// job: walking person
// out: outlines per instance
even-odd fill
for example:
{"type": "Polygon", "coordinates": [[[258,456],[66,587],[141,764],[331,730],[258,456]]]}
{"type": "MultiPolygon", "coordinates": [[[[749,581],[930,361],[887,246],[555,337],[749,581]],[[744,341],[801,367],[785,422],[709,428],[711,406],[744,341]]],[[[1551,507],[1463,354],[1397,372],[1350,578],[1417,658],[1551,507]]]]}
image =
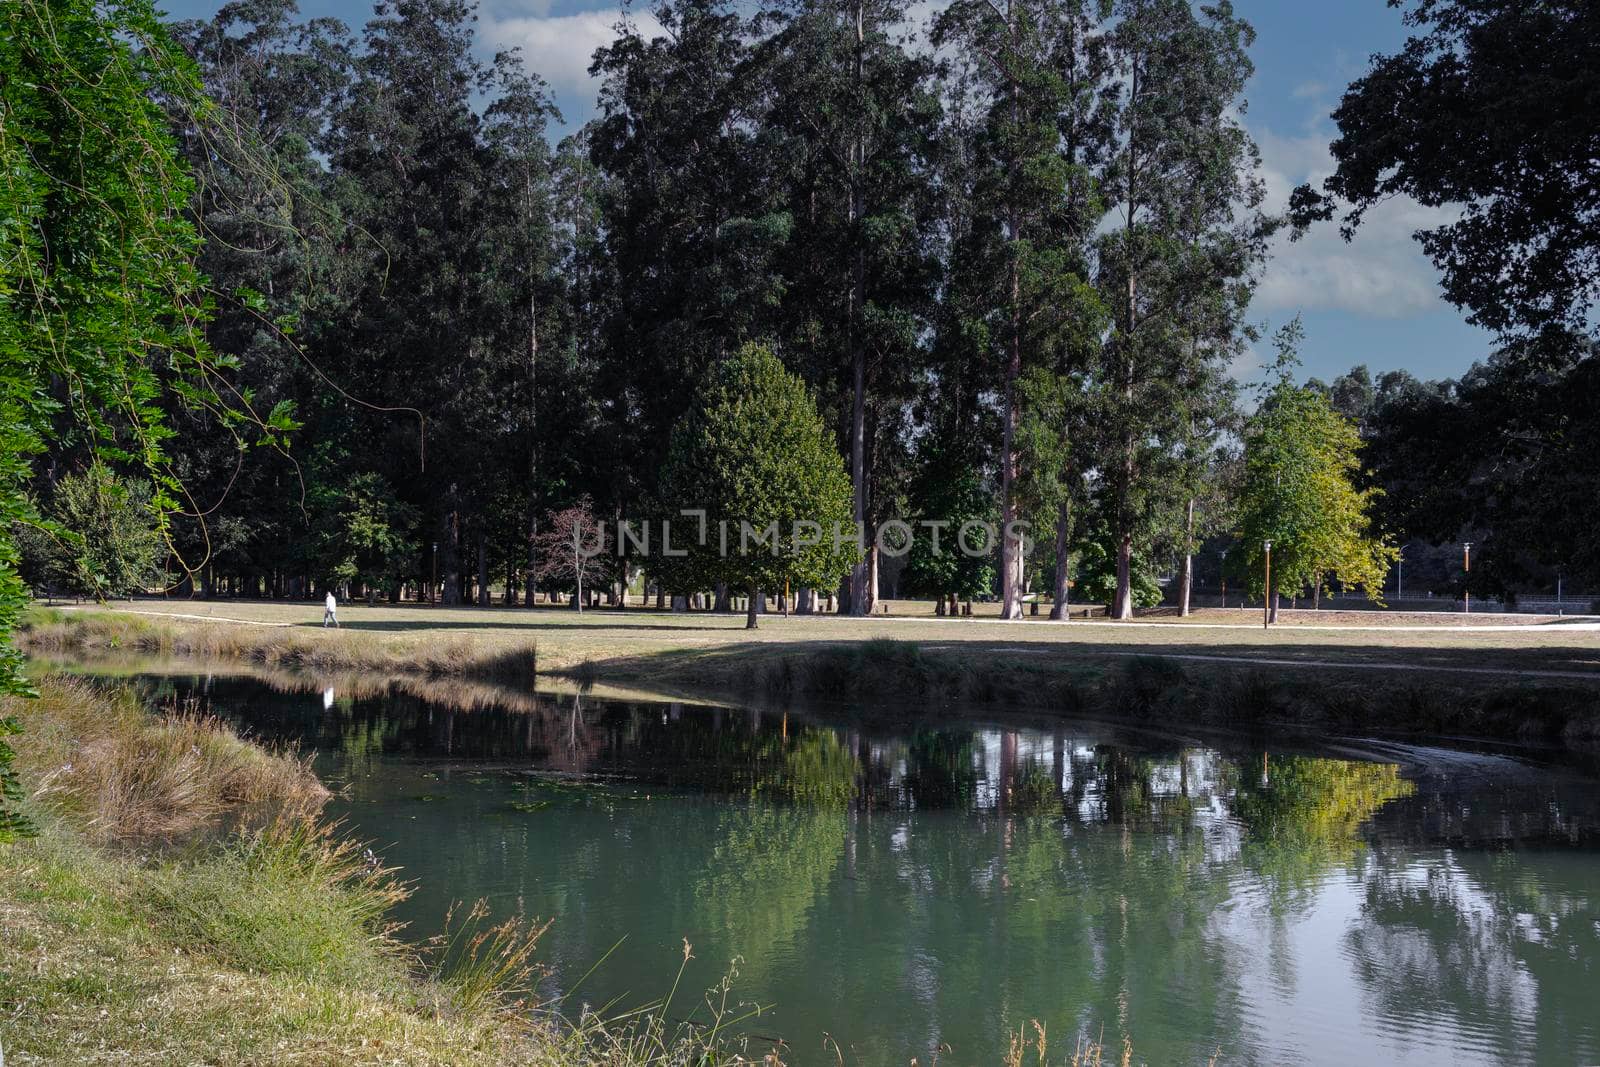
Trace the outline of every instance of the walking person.
{"type": "Polygon", "coordinates": [[[327,593],[325,599],[325,610],[322,627],[326,628],[330,623],[336,628],[341,628],[336,616],[337,602],[334,592],[330,589],[327,593]]]}

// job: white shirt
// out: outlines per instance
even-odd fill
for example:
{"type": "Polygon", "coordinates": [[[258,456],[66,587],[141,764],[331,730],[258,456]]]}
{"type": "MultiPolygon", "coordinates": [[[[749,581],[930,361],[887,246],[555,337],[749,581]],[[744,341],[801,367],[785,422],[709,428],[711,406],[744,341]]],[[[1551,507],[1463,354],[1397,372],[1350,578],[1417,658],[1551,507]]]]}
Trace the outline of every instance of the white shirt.
{"type": "Polygon", "coordinates": [[[325,607],[328,612],[333,612],[336,610],[337,602],[334,595],[331,591],[326,595],[325,602],[325,607]]]}

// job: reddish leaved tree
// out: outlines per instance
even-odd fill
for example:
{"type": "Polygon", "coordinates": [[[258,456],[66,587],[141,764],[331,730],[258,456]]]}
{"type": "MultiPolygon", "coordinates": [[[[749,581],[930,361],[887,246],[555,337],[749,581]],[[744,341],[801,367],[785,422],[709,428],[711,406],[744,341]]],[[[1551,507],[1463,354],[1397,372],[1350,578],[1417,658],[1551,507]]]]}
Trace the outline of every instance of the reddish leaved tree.
{"type": "Polygon", "coordinates": [[[592,586],[610,575],[615,562],[610,533],[604,521],[594,517],[590,500],[586,497],[568,507],[550,515],[544,529],[535,539],[536,560],[535,571],[540,580],[570,580],[576,584],[575,606],[582,611],[585,585],[592,586]]]}

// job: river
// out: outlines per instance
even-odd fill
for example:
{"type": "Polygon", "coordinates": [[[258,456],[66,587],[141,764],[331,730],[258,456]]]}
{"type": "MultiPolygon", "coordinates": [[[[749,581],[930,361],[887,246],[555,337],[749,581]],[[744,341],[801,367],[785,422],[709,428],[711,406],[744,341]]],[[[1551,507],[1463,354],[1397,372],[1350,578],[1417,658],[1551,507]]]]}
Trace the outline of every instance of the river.
{"type": "Polygon", "coordinates": [[[1040,1020],[1058,1053],[1084,1033],[1151,1063],[1570,1063],[1600,1063],[1600,783],[1591,767],[1549,753],[1189,733],[979,711],[717,706],[571,691],[535,694],[379,680],[349,685],[170,672],[138,679],[154,704],[195,699],[265,741],[299,743],[337,795],[329,810],[417,886],[397,916],[417,940],[437,934],[452,901],[486,898],[495,915],[549,919],[542,993],[572,1011],[605,1005],[618,1011],[664,995],[692,945],[673,1015],[705,1021],[704,991],[735,971],[730,1001],[763,1007],[741,1027],[761,1043],[784,1039],[789,1063],[997,1064],[1010,1032],[1040,1020]]]}

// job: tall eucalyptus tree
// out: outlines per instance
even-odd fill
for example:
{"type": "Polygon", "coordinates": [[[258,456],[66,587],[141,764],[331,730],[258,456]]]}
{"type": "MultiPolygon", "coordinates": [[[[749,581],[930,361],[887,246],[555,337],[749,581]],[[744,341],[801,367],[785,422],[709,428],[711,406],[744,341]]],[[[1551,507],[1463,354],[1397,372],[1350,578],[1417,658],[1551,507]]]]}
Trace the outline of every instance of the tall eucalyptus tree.
{"type": "Polygon", "coordinates": [[[600,238],[610,277],[603,328],[606,364],[598,383],[615,441],[632,458],[617,469],[618,484],[596,493],[597,500],[615,501],[655,489],[655,475],[665,458],[670,431],[710,369],[745,341],[769,334],[778,286],[772,267],[773,252],[788,238],[791,221],[773,202],[758,156],[759,94],[747,74],[754,28],[727,0],[686,0],[653,8],[660,34],[637,22],[623,22],[615,42],[597,51],[592,72],[601,77],[600,116],[585,131],[591,158],[599,172],[600,238]]]}
{"type": "Polygon", "coordinates": [[[1115,539],[1117,581],[1112,613],[1120,619],[1133,615],[1132,560],[1137,545],[1148,542],[1166,484],[1172,442],[1184,434],[1197,391],[1210,387],[1205,368],[1230,356],[1271,224],[1259,211],[1264,194],[1257,150],[1239,121],[1245,84],[1253,69],[1246,51],[1255,34],[1227,2],[1197,10],[1186,0],[1118,0],[1110,42],[1117,78],[1115,141],[1103,182],[1113,219],[1100,241],[1097,281],[1113,316],[1099,377],[1100,419],[1112,441],[1103,465],[1107,517],[1115,539]]]}
{"type": "Polygon", "coordinates": [[[1019,618],[1022,612],[1024,542],[1017,527],[1026,515],[1021,432],[1024,409],[1023,377],[1030,367],[1066,365],[1063,348],[1085,333],[1098,315],[1098,300],[1088,283],[1088,249],[1099,215],[1092,173],[1104,139],[1101,100],[1105,73],[1094,8],[1072,0],[956,0],[936,21],[934,42],[957,49],[960,81],[972,91],[982,117],[974,129],[970,197],[971,228],[951,251],[951,272],[967,276],[957,287],[969,307],[960,328],[973,357],[999,369],[993,380],[1001,397],[999,471],[1002,618],[1019,618]]]}
{"type": "MultiPolygon", "coordinates": [[[[536,578],[535,547],[542,504],[540,409],[541,336],[546,341],[561,328],[560,313],[566,298],[557,272],[559,251],[553,154],[547,137],[549,124],[561,119],[544,82],[524,71],[514,54],[501,54],[494,64],[496,98],[485,111],[485,139],[488,152],[486,206],[498,231],[490,237],[492,301],[502,332],[499,343],[506,350],[521,348],[525,361],[520,373],[510,374],[505,393],[511,398],[505,431],[519,441],[507,451],[522,451],[521,463],[508,463],[504,471],[506,492],[525,518],[524,603],[534,604],[536,578]]],[[[507,560],[507,597],[513,597],[515,564],[507,560]]]]}
{"type": "MultiPolygon", "coordinates": [[[[931,58],[910,49],[903,35],[908,5],[900,0],[801,0],[770,13],[780,27],[759,49],[760,74],[769,97],[762,125],[780,144],[773,160],[793,226],[782,256],[784,354],[793,368],[805,371],[825,396],[839,398],[841,435],[853,482],[853,519],[867,529],[883,518],[891,493],[875,493],[876,483],[888,477],[889,428],[911,395],[935,294],[933,152],[939,112],[931,58]]],[[[869,542],[867,555],[852,569],[846,608],[854,614],[869,614],[877,594],[877,551],[869,542]]]]}
{"type": "Polygon", "coordinates": [[[465,557],[476,539],[482,557],[481,507],[496,476],[484,457],[498,420],[486,414],[498,399],[499,352],[484,314],[494,218],[485,208],[488,160],[473,99],[493,86],[490,73],[472,54],[472,7],[463,0],[399,0],[378,5],[376,17],[365,26],[356,83],[334,126],[330,158],[338,175],[358,189],[353,215],[368,239],[363,246],[357,308],[339,337],[341,395],[328,398],[345,427],[329,440],[386,462],[394,480],[411,486],[426,502],[438,545],[445,603],[459,603],[466,584],[465,557]]]}

